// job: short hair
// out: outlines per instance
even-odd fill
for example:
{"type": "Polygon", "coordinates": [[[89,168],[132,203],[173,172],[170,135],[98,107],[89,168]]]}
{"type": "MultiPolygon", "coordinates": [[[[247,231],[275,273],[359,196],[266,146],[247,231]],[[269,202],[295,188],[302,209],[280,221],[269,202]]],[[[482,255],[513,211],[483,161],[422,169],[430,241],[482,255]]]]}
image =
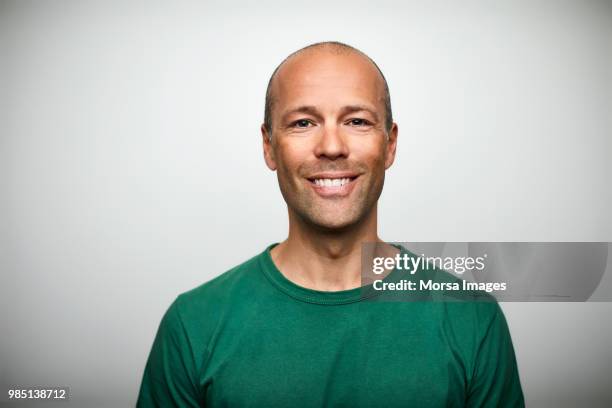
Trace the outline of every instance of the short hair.
{"type": "Polygon", "coordinates": [[[385,113],[385,128],[388,133],[393,125],[393,120],[390,96],[389,88],[385,77],[378,65],[366,54],[356,48],[341,42],[332,41],[321,42],[313,43],[294,52],[284,59],[276,68],[273,72],[268,82],[265,98],[264,121],[264,126],[271,138],[272,132],[272,111],[274,100],[272,93],[272,85],[277,73],[284,63],[293,57],[309,50],[324,49],[334,54],[340,54],[357,53],[365,57],[374,65],[381,77],[383,82],[383,94],[385,113]]]}

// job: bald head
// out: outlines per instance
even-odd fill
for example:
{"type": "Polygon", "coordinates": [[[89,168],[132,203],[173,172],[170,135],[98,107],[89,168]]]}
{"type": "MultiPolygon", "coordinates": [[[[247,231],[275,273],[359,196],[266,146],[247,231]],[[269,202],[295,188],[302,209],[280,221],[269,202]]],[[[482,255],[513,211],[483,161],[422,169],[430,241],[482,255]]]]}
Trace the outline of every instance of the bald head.
{"type": "Polygon", "coordinates": [[[331,55],[340,56],[344,55],[356,57],[364,60],[376,70],[380,82],[381,98],[384,105],[385,117],[384,123],[386,131],[389,132],[393,123],[389,89],[385,78],[382,72],[375,62],[364,53],[354,47],[338,42],[321,42],[309,45],[291,54],[281,62],[274,71],[268,83],[266,94],[265,102],[264,125],[271,137],[272,133],[272,112],[278,99],[276,93],[278,78],[282,73],[284,67],[299,58],[306,58],[315,53],[327,53],[331,55]]]}

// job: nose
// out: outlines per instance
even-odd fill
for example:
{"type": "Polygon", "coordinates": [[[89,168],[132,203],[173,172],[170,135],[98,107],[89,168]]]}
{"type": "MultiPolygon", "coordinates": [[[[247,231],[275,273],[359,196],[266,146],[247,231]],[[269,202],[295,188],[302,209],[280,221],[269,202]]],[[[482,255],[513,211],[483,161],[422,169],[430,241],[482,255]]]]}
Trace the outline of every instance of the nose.
{"type": "Polygon", "coordinates": [[[337,125],[334,124],[323,127],[322,131],[319,136],[319,139],[314,152],[317,158],[321,158],[324,157],[332,160],[343,157],[346,158],[349,153],[348,146],[344,137],[340,133],[337,125]]]}

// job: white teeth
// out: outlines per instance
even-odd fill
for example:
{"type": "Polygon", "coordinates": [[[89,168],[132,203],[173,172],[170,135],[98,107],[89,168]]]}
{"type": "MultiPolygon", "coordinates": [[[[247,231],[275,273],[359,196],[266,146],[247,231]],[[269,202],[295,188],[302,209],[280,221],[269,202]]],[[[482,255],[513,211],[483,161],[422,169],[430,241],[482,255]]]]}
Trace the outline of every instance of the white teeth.
{"type": "Polygon", "coordinates": [[[350,182],[350,178],[341,178],[331,179],[328,178],[324,179],[315,179],[314,182],[316,185],[326,187],[340,187],[350,182]]]}

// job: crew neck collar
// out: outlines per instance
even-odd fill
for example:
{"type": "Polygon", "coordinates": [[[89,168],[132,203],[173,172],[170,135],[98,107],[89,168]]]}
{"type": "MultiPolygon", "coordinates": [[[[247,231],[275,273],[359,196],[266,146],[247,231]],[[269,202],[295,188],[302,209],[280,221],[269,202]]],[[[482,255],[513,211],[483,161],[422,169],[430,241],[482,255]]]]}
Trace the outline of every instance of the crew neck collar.
{"type": "MultiPolygon", "coordinates": [[[[378,294],[373,289],[371,285],[367,285],[351,289],[338,291],[322,291],[306,288],[295,283],[286,278],[273,262],[271,255],[271,250],[280,243],[273,243],[266,248],[261,254],[260,261],[264,274],[274,286],[294,299],[309,303],[325,305],[340,305],[353,303],[376,296],[378,294]]],[[[412,256],[413,254],[401,245],[391,244],[403,253],[407,253],[412,256]]],[[[393,279],[393,275],[397,274],[397,269],[393,269],[383,280],[393,279]]]]}

